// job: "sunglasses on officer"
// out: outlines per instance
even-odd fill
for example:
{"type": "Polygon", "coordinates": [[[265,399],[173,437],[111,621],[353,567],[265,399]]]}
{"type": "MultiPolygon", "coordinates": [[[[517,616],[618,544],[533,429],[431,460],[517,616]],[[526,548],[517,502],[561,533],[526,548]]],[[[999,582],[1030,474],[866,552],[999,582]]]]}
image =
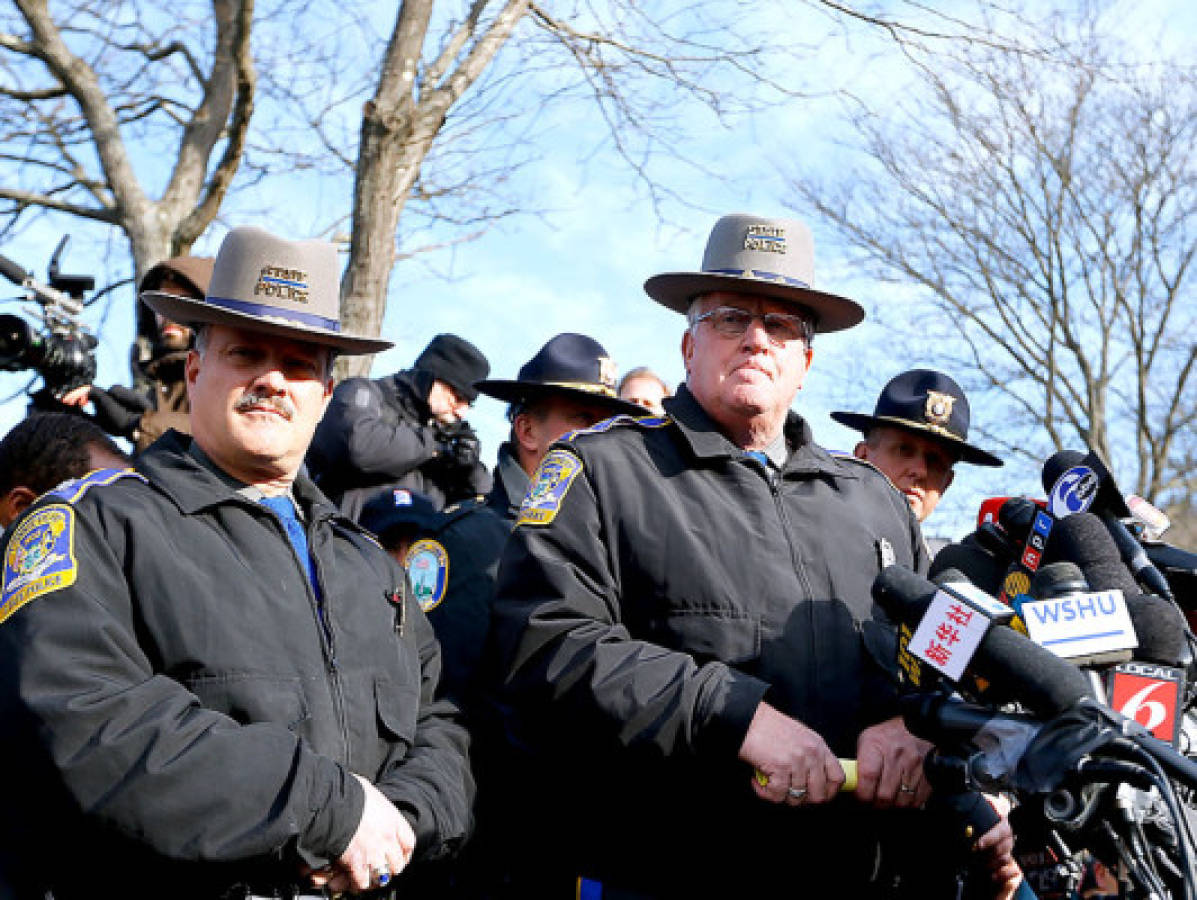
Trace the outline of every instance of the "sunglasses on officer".
{"type": "Polygon", "coordinates": [[[809,346],[813,332],[812,322],[805,316],[775,312],[755,313],[738,307],[720,306],[692,319],[691,327],[707,321],[719,335],[731,338],[743,336],[752,322],[759,319],[770,341],[776,345],[780,346],[800,339],[809,346]]]}

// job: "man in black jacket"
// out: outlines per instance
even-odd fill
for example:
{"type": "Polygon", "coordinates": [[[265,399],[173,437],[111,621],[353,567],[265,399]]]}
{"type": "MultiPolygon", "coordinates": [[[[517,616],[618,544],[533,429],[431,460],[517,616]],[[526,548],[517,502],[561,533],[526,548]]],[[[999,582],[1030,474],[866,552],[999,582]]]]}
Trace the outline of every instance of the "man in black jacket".
{"type": "Polygon", "coordinates": [[[126,897],[269,897],[386,887],[413,859],[442,857],[465,838],[472,788],[465,751],[466,737],[452,704],[435,699],[440,654],[428,621],[405,591],[403,573],[377,544],[331,505],[299,471],[312,434],[332,392],[333,354],[376,352],[388,342],[342,333],[337,322],[339,267],[331,244],[283,241],[256,228],[232,230],[221,246],[207,299],[197,301],[154,292],[144,298],[158,313],[198,329],[186,367],[194,439],[172,431],[140,457],[135,470],[102,470],[61,486],[35,504],[7,535],[0,600],[0,753],[12,779],[0,863],[16,894],[73,898],[109,889],[126,897]]]}
{"type": "Polygon", "coordinates": [[[857,303],[814,289],[811,233],[799,222],[738,215],[720,218],[710,236],[701,271],[655,276],[645,286],[651,298],[688,316],[681,348],[688,378],[662,417],[617,418],[573,434],[549,451],[535,474],[500,563],[493,629],[513,733],[539,754],[541,779],[555,787],[557,834],[542,856],[603,882],[604,888],[647,896],[854,896],[870,887],[877,857],[875,810],[916,807],[929,796],[921,761],[929,745],[912,737],[897,714],[891,627],[870,597],[873,578],[891,562],[925,570],[927,562],[917,524],[905,500],[876,469],[853,459],[836,459],[814,443],[809,426],[789,409],[811,362],[811,335],[851,327],[864,316],[857,303]],[[837,757],[857,757],[860,777],[854,796],[839,795],[846,776],[837,757]]]}
{"type": "Polygon", "coordinates": [[[440,507],[490,491],[491,479],[480,459],[480,443],[464,417],[478,393],[473,383],[487,376],[490,368],[485,356],[473,345],[457,335],[443,334],[434,337],[411,368],[381,379],[352,378],[339,384],[315,436],[307,460],[309,471],[324,492],[338,504],[343,514],[357,520],[366,501],[386,487],[399,487],[420,492],[440,507]]]}

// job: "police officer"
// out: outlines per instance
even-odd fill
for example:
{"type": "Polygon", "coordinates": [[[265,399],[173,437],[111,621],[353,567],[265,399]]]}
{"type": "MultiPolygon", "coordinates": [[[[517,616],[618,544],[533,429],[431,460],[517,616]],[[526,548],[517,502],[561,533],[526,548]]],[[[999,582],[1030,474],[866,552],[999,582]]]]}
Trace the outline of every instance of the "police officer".
{"type": "Polygon", "coordinates": [[[913,369],[897,375],[887,383],[879,395],[872,415],[843,411],[831,412],[833,420],[862,432],[865,438],[854,447],[854,456],[875,464],[906,497],[920,523],[926,521],[953,480],[955,463],[960,462],[998,468],[1004,464],[999,458],[967,441],[970,418],[969,402],[960,386],[946,374],[928,369],[913,369]]]}
{"type": "MultiPolygon", "coordinates": [[[[74,406],[93,405],[95,422],[111,434],[129,439],[139,453],[171,428],[189,434],[189,408],[184,378],[184,364],[193,339],[192,329],[153,313],[139,303],[139,331],[133,364],[135,389],[115,385],[106,390],[90,385],[73,391],[64,397],[64,404],[74,406]],[[144,347],[145,359],[139,355],[144,347]]],[[[201,299],[206,295],[214,263],[211,257],[180,256],[165,260],[152,267],[142,279],[138,292],[163,292],[186,298],[201,299]]]]}
{"type": "Polygon", "coordinates": [[[51,891],[60,900],[110,891],[128,897],[292,896],[385,887],[416,858],[441,856],[463,840],[472,788],[465,752],[466,737],[451,704],[434,698],[440,657],[431,627],[406,592],[400,567],[298,473],[313,431],[332,393],[333,354],[377,352],[390,344],[338,330],[338,259],[331,243],[282,240],[254,227],[230,231],[220,249],[205,301],[149,292],[144,299],[163,316],[199,329],[185,366],[194,439],[171,431],[139,458],[135,470],[101,470],[44,496],[7,534],[0,595],[0,753],[10,778],[2,862],[19,895],[51,891]]]}
{"type": "Polygon", "coordinates": [[[644,415],[644,409],[618,398],[615,387],[617,366],[602,345],[589,336],[573,333],[562,333],[551,338],[520,370],[516,379],[494,379],[478,382],[478,392],[508,402],[508,418],[512,425],[508,440],[499,448],[495,484],[487,502],[491,509],[512,524],[529,485],[529,479],[552,444],[566,432],[589,427],[614,415],[644,415]]]}
{"type": "Polygon", "coordinates": [[[872,580],[885,565],[897,563],[923,570],[927,564],[918,528],[907,504],[872,467],[826,454],[790,405],[811,364],[811,335],[849,328],[864,317],[856,302],[813,288],[813,247],[809,231],[800,222],[733,214],[716,222],[699,272],[656,275],[644,285],[651,298],[688,317],[681,348],[687,376],[663,416],[620,419],[569,435],[544,457],[520,510],[500,567],[493,627],[513,726],[541,753],[542,777],[559,800],[558,838],[544,856],[568,856],[607,889],[623,889],[645,896],[779,896],[793,894],[857,896],[868,884],[877,853],[869,808],[916,807],[929,795],[921,764],[927,745],[905,731],[891,682],[892,630],[870,598],[872,580]],[[860,781],[853,797],[838,797],[845,776],[837,757],[857,757],[860,781]]]}
{"type": "Polygon", "coordinates": [[[311,473],[324,492],[339,505],[342,513],[357,520],[366,501],[385,487],[403,487],[426,495],[439,507],[489,491],[491,476],[479,459],[481,443],[464,418],[477,393],[474,383],[489,374],[487,358],[472,344],[457,335],[443,334],[435,336],[410,368],[381,379],[350,378],[338,385],[328,410],[315,435],[307,461],[311,473]]]}
{"type": "Polygon", "coordinates": [[[570,430],[589,427],[616,414],[639,415],[645,411],[615,397],[615,363],[599,342],[582,334],[564,333],[551,338],[520,370],[516,379],[486,379],[475,384],[479,393],[508,402],[508,417],[512,424],[508,441],[499,447],[493,488],[485,498],[462,501],[446,508],[441,515],[431,514],[427,497],[401,489],[383,491],[367,502],[359,522],[378,535],[389,549],[399,544],[406,533],[412,539],[402,556],[422,608],[428,615],[443,646],[445,689],[464,698],[477,675],[490,621],[490,609],[499,556],[529,483],[529,477],[554,441],[570,430]]]}

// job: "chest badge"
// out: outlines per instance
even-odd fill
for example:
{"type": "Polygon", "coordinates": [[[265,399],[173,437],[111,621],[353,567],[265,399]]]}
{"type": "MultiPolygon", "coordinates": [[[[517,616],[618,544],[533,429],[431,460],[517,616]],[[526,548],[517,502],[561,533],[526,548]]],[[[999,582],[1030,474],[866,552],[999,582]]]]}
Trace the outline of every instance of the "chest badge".
{"type": "Polygon", "coordinates": [[[876,541],[876,547],[878,558],[879,567],[883,569],[893,565],[896,561],[896,555],[893,546],[886,538],[882,537],[876,541]]]}

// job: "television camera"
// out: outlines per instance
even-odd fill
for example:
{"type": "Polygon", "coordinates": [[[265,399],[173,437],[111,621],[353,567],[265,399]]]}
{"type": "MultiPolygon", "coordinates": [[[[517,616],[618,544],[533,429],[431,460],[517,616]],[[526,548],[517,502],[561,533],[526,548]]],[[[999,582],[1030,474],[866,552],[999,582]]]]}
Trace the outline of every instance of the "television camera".
{"type": "Polygon", "coordinates": [[[37,281],[31,273],[7,257],[0,255],[0,274],[24,290],[24,301],[38,304],[24,306],[26,317],[8,313],[0,315],[0,370],[13,372],[31,369],[42,377],[45,392],[57,401],[70,391],[93,382],[96,372],[94,352],[97,341],[80,319],[84,293],[93,290],[95,282],[92,276],[63,274],[60,269],[60,258],[70,236],[65,234],[54,251],[48,266],[48,284],[37,281]]]}

